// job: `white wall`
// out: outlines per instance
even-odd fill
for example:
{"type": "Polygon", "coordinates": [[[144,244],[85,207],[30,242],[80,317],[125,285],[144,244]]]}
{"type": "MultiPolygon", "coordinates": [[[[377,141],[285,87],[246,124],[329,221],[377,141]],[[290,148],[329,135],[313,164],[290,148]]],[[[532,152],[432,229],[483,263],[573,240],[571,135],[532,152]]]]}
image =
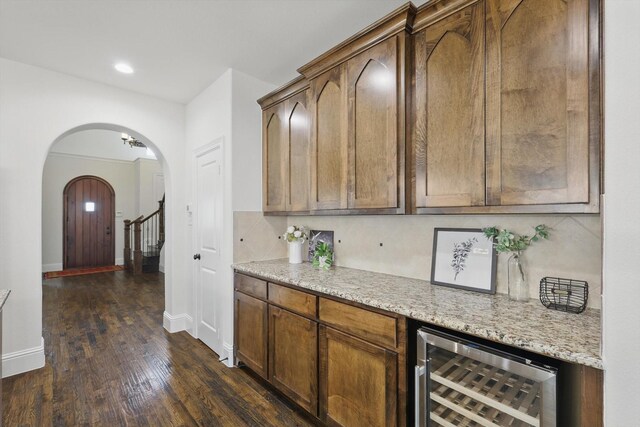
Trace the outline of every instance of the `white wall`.
{"type": "MultiPolygon", "coordinates": [[[[261,96],[273,89],[273,85],[262,82],[249,76],[230,69],[186,106],[186,146],[187,152],[186,167],[191,169],[194,159],[194,151],[222,137],[224,148],[225,163],[224,182],[225,191],[224,204],[224,230],[222,248],[222,265],[226,266],[219,272],[221,283],[225,284],[222,293],[224,301],[218,302],[221,331],[222,348],[217,350],[221,358],[228,357],[228,364],[232,364],[233,340],[233,283],[230,265],[233,261],[233,212],[236,206],[249,206],[259,210],[261,202],[261,113],[256,101],[261,96]]],[[[187,176],[189,192],[188,203],[194,203],[193,185],[193,176],[187,176]]],[[[190,300],[191,316],[195,321],[194,297],[190,300]]],[[[193,287],[195,274],[195,264],[189,282],[193,287]]],[[[189,245],[193,248],[193,235],[190,234],[189,245]]]]}
{"type": "Polygon", "coordinates": [[[45,163],[43,176],[42,225],[42,272],[62,270],[63,262],[63,194],[64,188],[69,181],[79,176],[86,175],[94,175],[104,179],[112,186],[115,192],[115,212],[122,212],[122,216],[115,218],[115,256],[116,264],[122,265],[124,244],[123,219],[131,219],[135,216],[136,204],[132,183],[134,179],[134,169],[133,162],[107,160],[89,159],[73,156],[51,153],[45,163]]]}
{"type": "Polygon", "coordinates": [[[154,181],[156,175],[163,175],[162,166],[159,161],[144,159],[140,158],[133,162],[135,178],[136,208],[135,217],[142,215],[149,215],[158,209],[161,198],[164,191],[156,189],[154,185],[154,181]],[[159,194],[154,194],[157,190],[159,194]]]}
{"type": "Polygon", "coordinates": [[[183,278],[186,274],[184,196],[184,106],[7,60],[0,59],[0,230],[0,286],[11,289],[12,293],[3,310],[3,372],[5,376],[42,366],[44,362],[42,334],[42,282],[41,278],[42,254],[41,238],[42,230],[42,178],[43,168],[49,149],[54,142],[72,129],[85,129],[88,124],[106,129],[124,128],[140,137],[146,144],[150,144],[162,162],[167,184],[167,257],[165,281],[166,311],[172,315],[186,312],[186,301],[183,278]]]}
{"type": "MultiPolygon", "coordinates": [[[[224,141],[225,165],[225,175],[223,179],[226,188],[224,202],[224,217],[225,229],[231,198],[229,191],[231,185],[229,177],[231,151],[227,148],[231,140],[231,70],[230,69],[189,103],[186,107],[185,120],[185,170],[191,171],[185,176],[187,183],[186,189],[187,197],[187,203],[192,206],[195,201],[194,188],[194,151],[220,138],[224,141]]],[[[184,278],[190,289],[188,293],[189,321],[196,321],[196,307],[194,282],[196,271],[196,264],[191,262],[188,273],[184,278]]],[[[195,254],[195,243],[192,226],[187,233],[187,250],[195,254]]],[[[231,244],[225,234],[222,241],[222,259],[226,257],[226,248],[231,244]]],[[[221,281],[227,283],[230,275],[224,268],[220,273],[221,281]]],[[[197,336],[197,332],[191,323],[187,327],[192,335],[197,336]]],[[[224,358],[222,350],[218,347],[216,350],[221,358],[224,358]]],[[[223,322],[221,316],[218,321],[223,322]]],[[[217,302],[221,305],[227,304],[217,302]]]]}
{"type": "Polygon", "coordinates": [[[256,100],[275,89],[274,85],[258,80],[246,74],[233,70],[232,91],[233,97],[232,106],[233,160],[233,211],[262,211],[262,119],[261,109],[256,100]]]}
{"type": "Polygon", "coordinates": [[[640,269],[637,264],[640,257],[640,174],[638,170],[640,162],[640,52],[638,48],[640,44],[640,2],[632,0],[607,0],[605,4],[604,18],[605,120],[605,188],[604,237],[603,353],[605,369],[605,425],[609,427],[638,425],[640,417],[640,368],[638,362],[640,351],[640,269]]]}

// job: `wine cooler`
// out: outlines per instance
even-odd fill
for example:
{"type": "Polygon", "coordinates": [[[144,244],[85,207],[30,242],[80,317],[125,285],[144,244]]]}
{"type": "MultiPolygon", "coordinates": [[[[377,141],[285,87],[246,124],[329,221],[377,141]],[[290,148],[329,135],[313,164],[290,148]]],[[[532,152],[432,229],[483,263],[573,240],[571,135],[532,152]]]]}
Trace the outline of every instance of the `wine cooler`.
{"type": "Polygon", "coordinates": [[[556,370],[552,368],[515,355],[510,354],[427,328],[420,328],[417,333],[417,365],[415,369],[415,412],[416,426],[478,426],[556,427],[556,370]]]}

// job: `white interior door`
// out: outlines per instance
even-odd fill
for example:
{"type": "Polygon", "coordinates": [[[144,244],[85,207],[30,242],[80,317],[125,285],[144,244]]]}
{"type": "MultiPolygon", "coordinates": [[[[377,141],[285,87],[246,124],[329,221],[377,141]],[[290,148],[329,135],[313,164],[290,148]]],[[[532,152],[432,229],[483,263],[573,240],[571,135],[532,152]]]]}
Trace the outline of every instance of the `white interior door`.
{"type": "Polygon", "coordinates": [[[223,190],[222,181],[223,173],[222,169],[223,165],[222,146],[218,144],[205,151],[196,154],[196,181],[195,233],[196,251],[194,257],[196,264],[197,332],[198,338],[219,355],[223,354],[220,336],[220,325],[222,296],[221,257],[223,214],[223,190]]]}

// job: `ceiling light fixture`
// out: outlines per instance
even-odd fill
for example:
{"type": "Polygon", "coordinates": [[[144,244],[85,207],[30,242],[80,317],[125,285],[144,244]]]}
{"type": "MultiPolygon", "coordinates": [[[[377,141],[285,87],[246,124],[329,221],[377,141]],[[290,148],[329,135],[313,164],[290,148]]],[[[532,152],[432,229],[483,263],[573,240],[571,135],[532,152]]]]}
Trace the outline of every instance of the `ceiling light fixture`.
{"type": "Polygon", "coordinates": [[[133,68],[129,65],[125,63],[118,63],[114,66],[117,71],[118,71],[125,74],[131,74],[134,72],[133,68]]]}
{"type": "Polygon", "coordinates": [[[121,138],[125,144],[128,142],[131,148],[135,147],[146,148],[146,145],[132,136],[127,134],[128,133],[121,133],[121,138]]]}

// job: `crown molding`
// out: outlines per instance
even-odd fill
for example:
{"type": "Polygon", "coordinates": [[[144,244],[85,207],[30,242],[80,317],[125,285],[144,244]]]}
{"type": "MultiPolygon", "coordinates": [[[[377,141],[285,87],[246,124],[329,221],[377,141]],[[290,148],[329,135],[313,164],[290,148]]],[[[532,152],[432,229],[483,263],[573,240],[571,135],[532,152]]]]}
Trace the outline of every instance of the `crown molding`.
{"type": "Polygon", "coordinates": [[[84,160],[101,161],[106,162],[126,164],[132,164],[139,160],[153,162],[157,162],[158,160],[142,158],[140,157],[134,160],[125,160],[108,158],[92,156],[76,154],[65,153],[55,152],[49,152],[48,156],[55,157],[66,158],[70,158],[84,160]]]}

